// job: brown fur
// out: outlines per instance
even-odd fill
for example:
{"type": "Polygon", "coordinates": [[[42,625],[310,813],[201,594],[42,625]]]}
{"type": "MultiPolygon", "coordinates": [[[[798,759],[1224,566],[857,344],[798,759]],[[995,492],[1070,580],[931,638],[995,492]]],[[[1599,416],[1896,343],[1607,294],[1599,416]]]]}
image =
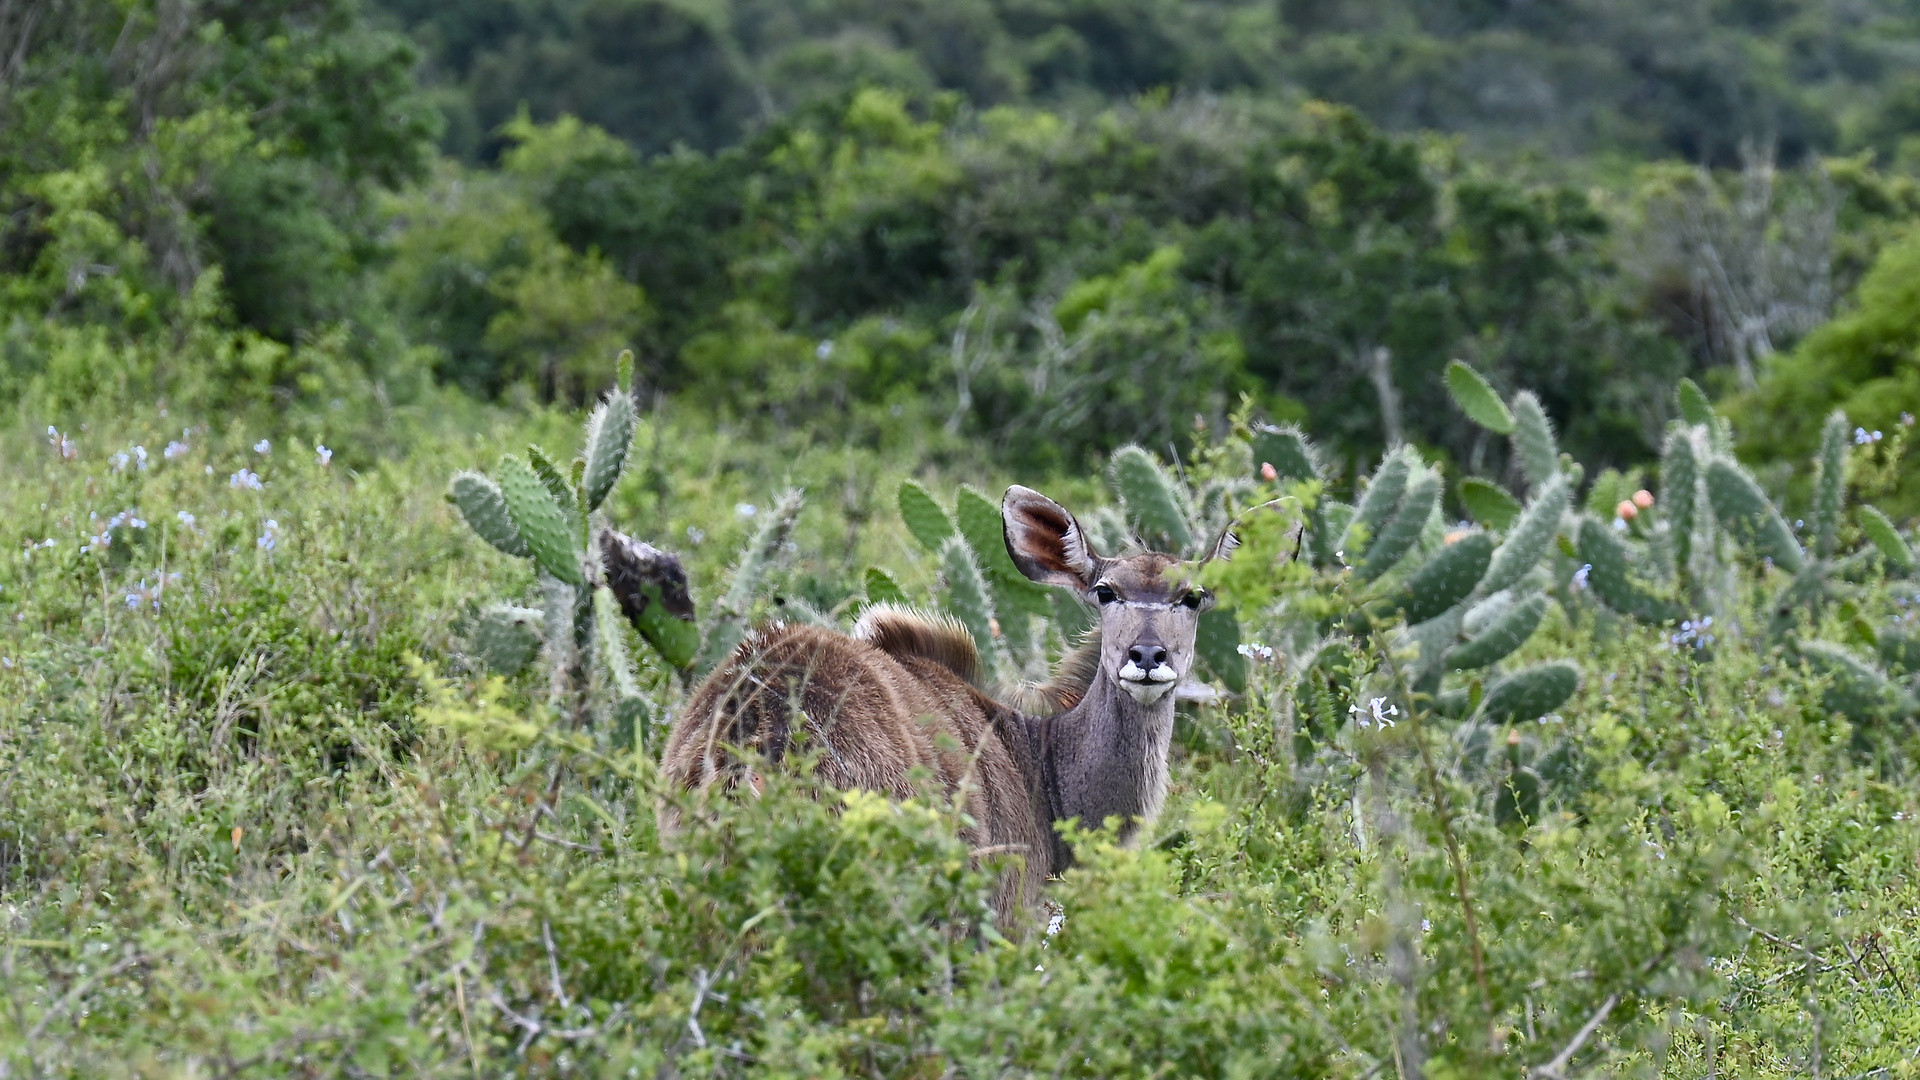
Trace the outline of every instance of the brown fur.
{"type": "Polygon", "coordinates": [[[905,608],[883,603],[867,608],[852,631],[852,638],[869,643],[897,659],[920,658],[938,663],[971,685],[979,686],[979,659],[975,641],[965,626],[950,615],[905,608]]]}
{"type": "MultiPolygon", "coordinates": [[[[1101,609],[1100,629],[1065,659],[1051,681],[1015,696],[1025,710],[997,702],[976,687],[979,665],[972,638],[954,620],[882,605],[871,610],[850,636],[815,627],[774,625],[754,633],[696,690],[667,742],[663,774],[685,790],[759,788],[758,778],[736,752],[745,749],[777,764],[801,738],[815,755],[818,778],[835,787],[955,801],[968,815],[962,834],[977,852],[1013,852],[1025,858],[1003,875],[995,906],[1010,923],[1037,900],[1041,881],[1069,866],[1073,853],[1054,831],[1054,823],[1076,819],[1089,828],[1117,819],[1123,841],[1154,820],[1165,798],[1175,686],[1190,670],[1203,595],[1188,588],[1187,566],[1169,555],[1150,553],[1114,560],[1093,553],[1072,514],[1037,492],[1014,486],[1003,501],[1004,542],[1016,566],[1035,582],[1071,589],[1101,609]]],[[[671,808],[663,808],[663,828],[671,828],[671,808]]]]}
{"type": "MultiPolygon", "coordinates": [[[[892,655],[872,643],[816,627],[773,625],[754,634],[698,688],[669,739],[662,764],[666,775],[684,789],[735,788],[754,776],[731,749],[750,746],[770,762],[780,762],[800,732],[817,755],[816,777],[835,788],[874,790],[896,798],[947,798],[957,801],[973,821],[962,833],[971,847],[1026,855],[1034,875],[1008,874],[996,903],[1007,914],[1034,900],[1038,879],[1050,872],[1049,841],[1018,755],[1031,755],[1023,739],[1005,737],[1018,730],[1016,714],[992,701],[940,660],[912,653],[892,655]],[[931,776],[930,790],[919,790],[909,774],[918,766],[931,776]]],[[[885,638],[896,643],[916,639],[910,634],[885,638]]],[[[903,619],[888,620],[895,629],[905,629],[903,619]]],[[[924,627],[937,639],[942,626],[924,627]]],[[[953,660],[951,648],[934,650],[953,660]]]]}

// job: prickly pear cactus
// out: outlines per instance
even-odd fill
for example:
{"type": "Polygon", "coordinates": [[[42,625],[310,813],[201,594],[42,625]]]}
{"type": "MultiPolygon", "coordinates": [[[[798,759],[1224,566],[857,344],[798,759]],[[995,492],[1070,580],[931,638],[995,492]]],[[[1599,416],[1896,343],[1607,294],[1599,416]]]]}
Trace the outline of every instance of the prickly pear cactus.
{"type": "Polygon", "coordinates": [[[451,482],[449,496],[473,531],[498,550],[510,556],[523,558],[530,557],[531,552],[509,513],[504,496],[498,484],[481,473],[462,471],[455,474],[451,482]]]}
{"type": "Polygon", "coordinates": [[[1125,510],[1130,526],[1149,546],[1175,554],[1187,552],[1195,544],[1186,502],[1173,481],[1148,452],[1136,446],[1127,446],[1112,455],[1110,470],[1113,487],[1125,510]]]}
{"type": "Polygon", "coordinates": [[[969,631],[974,638],[980,659],[982,676],[990,680],[994,677],[994,634],[995,614],[989,586],[977,563],[972,549],[963,537],[956,535],[947,540],[939,554],[940,577],[943,585],[945,606],[969,631]]]}
{"type": "Polygon", "coordinates": [[[496,476],[511,520],[539,568],[556,579],[578,587],[585,583],[579,540],[580,528],[575,516],[555,498],[533,468],[519,458],[506,456],[497,467],[496,476]]]}

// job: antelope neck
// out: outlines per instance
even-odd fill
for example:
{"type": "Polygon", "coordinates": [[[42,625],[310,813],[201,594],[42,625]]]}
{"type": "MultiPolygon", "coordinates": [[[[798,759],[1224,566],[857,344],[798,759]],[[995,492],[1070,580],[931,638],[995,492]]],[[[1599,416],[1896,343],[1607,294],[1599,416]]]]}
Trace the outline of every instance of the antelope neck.
{"type": "Polygon", "coordinates": [[[1055,873],[1072,864],[1071,850],[1052,828],[1055,822],[1077,818],[1082,827],[1099,828],[1107,817],[1122,817],[1121,839],[1130,840],[1141,822],[1157,815],[1166,792],[1167,756],[1175,706],[1171,693],[1150,704],[1139,704],[1102,670],[1080,702],[1065,712],[1032,720],[1045,804],[1052,820],[1043,824],[1052,844],[1055,873]]]}

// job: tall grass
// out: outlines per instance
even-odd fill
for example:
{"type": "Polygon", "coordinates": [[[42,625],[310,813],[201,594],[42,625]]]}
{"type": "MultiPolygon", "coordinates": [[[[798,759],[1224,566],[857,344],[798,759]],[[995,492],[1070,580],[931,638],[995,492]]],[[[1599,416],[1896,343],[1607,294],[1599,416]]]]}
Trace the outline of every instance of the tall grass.
{"type": "MultiPolygon", "coordinates": [[[[1730,636],[1712,656],[1571,598],[1515,660],[1579,656],[1585,685],[1557,715],[1517,728],[1456,727],[1422,719],[1308,734],[1273,661],[1255,662],[1246,694],[1181,717],[1169,812],[1137,851],[1085,833],[1078,867],[1050,889],[1066,918],[1053,937],[991,922],[992,867],[973,867],[945,806],[896,805],[777,775],[763,798],[708,807],[668,842],[654,831],[662,793],[651,763],[545,724],[537,673],[493,682],[461,656],[457,626],[473,598],[532,594],[531,574],[475,539],[441,497],[450,472],[535,439],[566,454],[572,417],[489,415],[467,432],[416,431],[403,454],[350,467],[305,444],[203,435],[153,414],[48,436],[23,424],[5,436],[0,567],[0,1075],[1243,1076],[1910,1075],[1920,1038],[1920,843],[1909,728],[1857,729],[1820,709],[1820,685],[1730,636]]],[[[685,553],[697,588],[712,589],[771,496],[793,483],[811,496],[774,595],[844,614],[873,564],[924,600],[936,570],[890,509],[908,460],[833,448],[747,446],[695,418],[652,417],[609,507],[622,528],[685,553]]],[[[1889,592],[1880,611],[1834,612],[1830,637],[1917,599],[1889,592]]],[[[685,688],[655,667],[643,684],[669,718],[685,688]]],[[[921,469],[931,486],[1036,480],[921,469]]],[[[1088,477],[1047,485],[1079,507],[1099,497],[1088,477]]]]}

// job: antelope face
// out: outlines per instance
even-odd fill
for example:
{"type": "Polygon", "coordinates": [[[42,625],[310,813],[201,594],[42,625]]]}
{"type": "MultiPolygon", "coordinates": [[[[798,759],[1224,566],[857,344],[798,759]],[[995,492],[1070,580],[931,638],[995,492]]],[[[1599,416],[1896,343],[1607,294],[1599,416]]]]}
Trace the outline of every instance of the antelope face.
{"type": "MultiPolygon", "coordinates": [[[[1003,499],[1004,536],[1011,558],[1026,576],[1035,582],[1075,589],[1100,610],[1102,673],[1137,702],[1147,705],[1165,698],[1192,669],[1199,616],[1213,604],[1210,594],[1189,584],[1192,566],[1166,554],[1150,553],[1119,559],[1102,558],[1090,548],[1076,520],[1060,505],[1031,489],[1014,485],[1003,499]]],[[[1217,541],[1208,558],[1227,558],[1236,544],[1229,532],[1217,541]]]]}
{"type": "Polygon", "coordinates": [[[1171,557],[1155,553],[1118,560],[1102,560],[1086,597],[1100,608],[1102,670],[1138,703],[1151,704],[1168,694],[1191,670],[1200,613],[1212,606],[1211,595],[1186,583],[1186,566],[1171,557]]]}

